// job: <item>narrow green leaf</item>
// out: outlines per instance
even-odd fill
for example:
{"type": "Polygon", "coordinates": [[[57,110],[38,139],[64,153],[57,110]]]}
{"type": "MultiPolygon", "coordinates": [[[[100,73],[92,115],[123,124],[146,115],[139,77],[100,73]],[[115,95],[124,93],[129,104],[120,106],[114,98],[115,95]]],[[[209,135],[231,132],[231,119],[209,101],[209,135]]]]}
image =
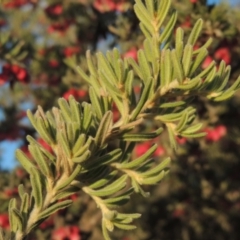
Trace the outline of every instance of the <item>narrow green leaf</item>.
{"type": "Polygon", "coordinates": [[[198,132],[200,133],[195,133],[187,134],[181,133],[182,138],[183,137],[190,138],[197,138],[206,136],[206,133],[204,132],[198,132]]]}
{"type": "Polygon", "coordinates": [[[101,100],[93,88],[94,87],[90,87],[89,90],[89,96],[93,107],[95,111],[98,118],[101,119],[103,115],[104,111],[103,106],[101,100]]]}
{"type": "Polygon", "coordinates": [[[138,18],[144,25],[153,36],[154,30],[154,28],[151,22],[151,16],[141,1],[142,0],[136,0],[136,4],[134,6],[134,10],[138,18]]]}
{"type": "Polygon", "coordinates": [[[100,147],[103,145],[106,139],[109,129],[111,129],[113,122],[113,115],[111,111],[107,111],[104,115],[101,121],[96,134],[95,139],[96,145],[100,147]]]}
{"type": "Polygon", "coordinates": [[[215,101],[224,101],[230,98],[234,95],[235,91],[227,91],[225,92],[219,96],[217,97],[212,97],[209,99],[213,99],[215,101]]]}
{"type": "Polygon", "coordinates": [[[66,187],[70,185],[75,178],[77,177],[81,170],[81,166],[79,165],[77,165],[74,169],[71,175],[62,183],[56,187],[56,191],[59,191],[66,187]]]}
{"type": "Polygon", "coordinates": [[[106,177],[99,180],[90,185],[89,184],[89,188],[93,189],[97,189],[102,187],[109,183],[113,178],[114,177],[115,177],[117,173],[116,169],[115,171],[113,171],[107,176],[106,177]]]}
{"type": "Polygon", "coordinates": [[[30,206],[29,203],[29,195],[28,193],[24,193],[22,198],[21,205],[20,209],[21,213],[27,214],[30,206]]]}
{"type": "Polygon", "coordinates": [[[104,220],[102,222],[102,232],[105,240],[111,240],[110,235],[109,237],[108,231],[105,225],[104,220]]]}
{"type": "Polygon", "coordinates": [[[63,116],[66,121],[70,121],[71,122],[72,120],[71,111],[69,106],[66,100],[67,99],[61,98],[58,99],[58,104],[61,110],[61,112],[63,116]]]}
{"type": "Polygon", "coordinates": [[[139,66],[137,64],[134,59],[130,58],[128,58],[128,62],[133,68],[133,69],[137,75],[138,75],[140,79],[143,79],[143,75],[141,70],[139,66]]]}
{"type": "MultiPolygon", "coordinates": [[[[163,32],[161,33],[158,42],[159,40],[159,44],[160,43],[166,44],[167,41],[172,34],[177,20],[177,12],[174,12],[171,17],[170,19],[164,28],[163,32]]],[[[167,1],[169,0],[165,0],[163,1],[167,1]]]]}
{"type": "Polygon", "coordinates": [[[170,163],[171,163],[171,159],[169,158],[164,159],[160,164],[159,164],[150,170],[145,172],[140,175],[143,177],[148,177],[158,174],[163,170],[169,167],[170,163]]]}
{"type": "Polygon", "coordinates": [[[117,228],[125,230],[131,230],[136,229],[136,226],[128,224],[127,225],[125,224],[115,223],[114,221],[114,224],[117,228]]]}
{"type": "Polygon", "coordinates": [[[142,76],[143,74],[143,79],[141,79],[145,82],[143,83],[148,82],[151,77],[151,73],[149,65],[143,50],[141,48],[138,52],[138,58],[139,66],[141,70],[142,76]]]}
{"type": "Polygon", "coordinates": [[[17,159],[24,168],[28,173],[31,173],[31,169],[34,168],[35,168],[35,166],[30,159],[26,156],[24,152],[23,152],[19,149],[17,149],[15,154],[17,159]]]}
{"type": "Polygon", "coordinates": [[[155,16],[154,1],[150,0],[146,0],[145,3],[146,1],[146,7],[149,14],[151,14],[151,18],[152,20],[155,16]]]}
{"type": "Polygon", "coordinates": [[[187,103],[184,101],[177,101],[175,102],[171,102],[163,103],[158,107],[161,108],[173,108],[181,106],[187,103]]]}
{"type": "Polygon", "coordinates": [[[194,46],[187,44],[184,49],[183,57],[182,62],[184,73],[185,77],[188,76],[192,61],[193,51],[193,47],[194,46]]]}
{"type": "Polygon", "coordinates": [[[142,91],[140,99],[136,107],[133,111],[130,118],[131,120],[135,120],[141,111],[144,106],[146,102],[149,97],[150,92],[153,84],[153,81],[149,80],[151,81],[148,80],[144,86],[142,91]]]}
{"type": "Polygon", "coordinates": [[[191,134],[196,132],[200,130],[201,129],[203,124],[201,123],[196,124],[194,125],[189,127],[181,133],[182,135],[182,133],[185,134],[191,134]]]}
{"type": "Polygon", "coordinates": [[[202,29],[203,24],[203,20],[202,19],[198,19],[198,20],[195,24],[192,30],[188,39],[187,44],[189,44],[193,46],[194,46],[194,45],[196,42],[199,36],[202,29]]]}
{"type": "Polygon", "coordinates": [[[31,184],[32,188],[32,194],[34,198],[37,207],[38,206],[40,208],[42,207],[43,201],[43,184],[41,180],[40,172],[34,167],[35,168],[31,168],[30,179],[31,184]]]}
{"type": "Polygon", "coordinates": [[[172,128],[169,126],[167,126],[168,133],[169,137],[170,144],[173,149],[176,150],[177,149],[177,145],[174,132],[172,128]]]}
{"type": "Polygon", "coordinates": [[[139,26],[141,30],[145,37],[151,39],[151,34],[149,30],[147,30],[149,29],[145,27],[145,26],[141,21],[139,25],[139,26]]]}
{"type": "Polygon", "coordinates": [[[123,169],[132,169],[136,167],[138,167],[145,161],[155,152],[157,148],[157,144],[154,144],[152,147],[147,150],[144,154],[139,157],[135,159],[130,162],[127,163],[123,163],[119,166],[123,169]]]}
{"type": "Polygon", "coordinates": [[[87,133],[90,126],[92,122],[92,116],[91,105],[85,102],[83,102],[82,105],[84,109],[83,111],[83,115],[82,126],[84,132],[87,133]]]}
{"type": "Polygon", "coordinates": [[[180,120],[175,130],[180,133],[185,127],[188,121],[189,115],[187,111],[184,111],[180,120]]]}
{"type": "Polygon", "coordinates": [[[115,84],[117,84],[117,79],[115,74],[113,70],[111,65],[103,54],[104,53],[98,52],[97,55],[98,63],[98,67],[101,68],[101,72],[106,76],[111,79],[111,81],[115,84]]]}
{"type": "Polygon", "coordinates": [[[74,147],[73,145],[72,152],[74,157],[78,155],[76,154],[80,148],[82,148],[86,140],[86,135],[82,133],[78,136],[77,142],[76,140],[74,147]]]}
{"type": "Polygon", "coordinates": [[[173,67],[171,58],[171,54],[169,49],[165,50],[164,49],[164,54],[162,54],[161,65],[161,85],[164,86],[168,86],[170,83],[172,79],[173,71],[173,67]]]}
{"type": "Polygon", "coordinates": [[[184,32],[182,28],[180,27],[178,27],[176,31],[175,43],[175,47],[179,60],[183,59],[182,58],[183,50],[183,42],[184,32]]]}
{"type": "Polygon", "coordinates": [[[61,209],[63,209],[71,205],[72,204],[72,200],[63,200],[65,201],[58,202],[54,204],[40,213],[39,218],[39,220],[42,219],[46,218],[51,215],[57,211],[61,209]]]}
{"type": "Polygon", "coordinates": [[[61,132],[59,132],[58,135],[58,142],[62,147],[64,151],[68,158],[69,157],[70,159],[71,155],[71,148],[70,148],[68,140],[66,138],[65,134],[61,132]]]}
{"type": "Polygon", "coordinates": [[[45,121],[43,119],[39,118],[37,118],[37,127],[36,129],[41,137],[50,145],[55,144],[55,140],[54,140],[52,135],[51,137],[51,131],[47,125],[46,127],[45,121]]]}
{"type": "Polygon", "coordinates": [[[13,225],[15,225],[18,231],[19,229],[20,233],[23,229],[23,219],[21,215],[21,214],[18,209],[14,208],[12,208],[11,211],[12,216],[13,220],[13,225]]]}
{"type": "Polygon", "coordinates": [[[159,182],[165,177],[168,172],[169,171],[163,171],[165,170],[161,171],[161,173],[156,176],[147,178],[144,178],[143,183],[144,184],[149,185],[153,185],[159,182]]]}
{"type": "Polygon", "coordinates": [[[90,74],[94,76],[95,77],[97,77],[97,70],[96,66],[94,66],[90,50],[87,50],[86,52],[86,56],[88,68],[90,72],[90,74]]]}
{"type": "Polygon", "coordinates": [[[55,198],[59,200],[65,199],[70,196],[78,192],[79,192],[79,188],[75,186],[68,186],[66,190],[65,188],[64,191],[60,192],[57,194],[56,194],[55,198]]]}
{"type": "Polygon", "coordinates": [[[126,180],[128,176],[126,175],[124,175],[112,183],[101,189],[95,190],[89,189],[88,192],[91,195],[99,197],[103,197],[112,195],[112,194],[116,193],[122,189],[126,186],[126,180]]]}
{"type": "Polygon", "coordinates": [[[82,155],[78,157],[72,158],[72,161],[76,163],[81,163],[87,160],[91,155],[91,151],[90,151],[87,149],[82,155]]]}
{"type": "Polygon", "coordinates": [[[49,165],[48,165],[46,160],[41,151],[38,147],[39,146],[31,146],[31,145],[28,147],[31,154],[34,158],[37,163],[40,170],[43,174],[44,176],[48,177],[52,176],[51,170],[49,165]]]}
{"type": "Polygon", "coordinates": [[[12,213],[12,209],[16,208],[16,200],[17,199],[14,198],[10,199],[8,207],[8,211],[9,221],[11,229],[11,231],[15,232],[17,229],[17,225],[15,221],[14,222],[14,217],[12,213]]]}
{"type": "Polygon", "coordinates": [[[171,58],[172,56],[171,60],[172,58],[174,72],[176,76],[179,83],[182,84],[183,80],[184,80],[184,76],[183,67],[181,63],[179,62],[176,52],[176,50],[172,50],[171,53],[171,58]]]}
{"type": "Polygon", "coordinates": [[[189,75],[190,76],[192,76],[201,65],[204,60],[208,54],[208,53],[207,49],[203,48],[198,54],[193,63],[190,70],[189,75]]]}
{"type": "Polygon", "coordinates": [[[148,133],[134,134],[125,134],[121,136],[120,135],[120,139],[124,139],[122,140],[127,141],[132,142],[130,141],[136,142],[140,142],[150,140],[160,135],[163,130],[164,129],[160,128],[158,130],[152,133],[148,133]]]}
{"type": "MultiPolygon", "coordinates": [[[[157,17],[158,23],[157,27],[159,30],[162,25],[170,9],[171,5],[171,1],[167,0],[161,0],[159,5],[158,8],[157,17]]],[[[159,1],[158,2],[159,4],[159,1]]]]}
{"type": "Polygon", "coordinates": [[[71,119],[72,117],[71,121],[75,121],[76,122],[80,125],[81,125],[81,116],[80,107],[81,107],[79,103],[75,100],[75,98],[71,95],[69,98],[69,104],[71,112],[71,119]]]}
{"type": "Polygon", "coordinates": [[[74,158],[72,159],[77,158],[83,154],[85,154],[83,153],[90,149],[90,147],[94,141],[94,140],[90,135],[85,144],[80,147],[79,148],[79,149],[74,152],[73,156],[74,158]]]}

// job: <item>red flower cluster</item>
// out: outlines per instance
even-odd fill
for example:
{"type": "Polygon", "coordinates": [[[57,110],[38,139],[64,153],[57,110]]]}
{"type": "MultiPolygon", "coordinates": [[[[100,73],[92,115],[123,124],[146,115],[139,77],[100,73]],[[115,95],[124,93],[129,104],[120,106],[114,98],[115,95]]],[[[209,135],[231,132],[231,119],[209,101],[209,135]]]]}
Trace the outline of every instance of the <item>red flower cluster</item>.
{"type": "Polygon", "coordinates": [[[19,81],[23,83],[28,83],[29,81],[29,76],[25,68],[20,67],[20,66],[15,64],[11,65],[12,64],[7,64],[3,66],[2,73],[0,75],[0,85],[2,85],[11,80],[15,80],[19,81]]]}
{"type": "Polygon", "coordinates": [[[4,213],[0,214],[0,227],[2,227],[4,229],[8,229],[10,227],[9,222],[9,218],[7,213],[4,213]]]}
{"type": "Polygon", "coordinates": [[[63,98],[67,99],[72,95],[75,99],[79,99],[84,98],[87,96],[87,91],[86,91],[82,89],[79,90],[72,88],[70,89],[66,92],[63,94],[63,98]]]}
{"type": "Polygon", "coordinates": [[[30,1],[28,0],[10,0],[3,4],[4,8],[11,9],[18,8],[26,4],[30,3],[30,1]]]}
{"type": "MultiPolygon", "coordinates": [[[[142,155],[146,152],[147,152],[150,147],[151,147],[153,142],[152,141],[148,141],[148,142],[141,143],[136,145],[135,150],[136,156],[138,157],[142,155]]],[[[163,147],[159,145],[153,155],[154,157],[158,157],[164,155],[165,151],[163,147]]]]}
{"type": "Polygon", "coordinates": [[[52,240],[66,240],[64,239],[73,240],[81,240],[80,231],[78,226],[64,226],[66,227],[61,227],[52,232],[52,240]]]}
{"type": "Polygon", "coordinates": [[[224,125],[220,125],[212,129],[208,128],[207,127],[204,131],[208,134],[206,136],[206,140],[210,142],[215,142],[219,141],[222,137],[226,135],[227,131],[226,127],[224,125]]]}
{"type": "Polygon", "coordinates": [[[227,66],[228,65],[231,63],[231,56],[230,51],[228,47],[221,47],[217,49],[214,54],[213,57],[209,56],[207,56],[202,65],[203,70],[204,69],[208,67],[208,66],[214,59],[218,61],[224,60],[227,66]]]}
{"type": "Polygon", "coordinates": [[[51,24],[48,28],[48,32],[50,33],[57,32],[61,34],[64,34],[72,23],[73,23],[73,20],[68,20],[66,19],[62,22],[56,22],[51,24]]]}
{"type": "Polygon", "coordinates": [[[124,10],[124,8],[125,0],[120,0],[116,1],[112,0],[95,0],[93,4],[94,8],[98,10],[98,11],[102,13],[112,11],[118,11],[123,12],[124,10]]]}
{"type": "Polygon", "coordinates": [[[58,16],[62,14],[63,12],[63,8],[61,4],[57,3],[58,4],[53,4],[49,6],[45,9],[45,13],[49,15],[50,16],[58,16]]]}
{"type": "Polygon", "coordinates": [[[79,53],[81,49],[79,48],[81,47],[75,46],[67,46],[69,47],[65,47],[63,50],[63,53],[65,57],[70,57],[75,54],[79,53]]]}
{"type": "Polygon", "coordinates": [[[130,50],[123,54],[123,58],[133,58],[136,62],[137,60],[137,49],[134,47],[130,49],[130,50]]]}

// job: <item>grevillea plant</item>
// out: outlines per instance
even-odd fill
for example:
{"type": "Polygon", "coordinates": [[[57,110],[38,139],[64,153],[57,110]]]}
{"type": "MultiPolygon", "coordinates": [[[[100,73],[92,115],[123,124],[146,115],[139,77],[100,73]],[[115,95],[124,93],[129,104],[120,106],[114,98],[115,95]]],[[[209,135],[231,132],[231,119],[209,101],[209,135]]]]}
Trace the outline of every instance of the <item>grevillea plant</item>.
{"type": "Polygon", "coordinates": [[[144,190],[143,185],[153,185],[162,180],[167,173],[170,162],[168,158],[158,163],[151,157],[158,146],[154,145],[141,156],[135,159],[131,157],[135,144],[139,142],[144,142],[158,137],[165,128],[168,132],[170,144],[173,148],[177,147],[176,137],[196,138],[205,135],[201,130],[202,124],[195,121],[197,114],[196,109],[191,102],[193,98],[198,96],[205,97],[212,101],[222,101],[230,98],[240,86],[240,77],[230,86],[228,86],[230,68],[223,60],[219,66],[213,61],[203,71],[201,66],[208,53],[207,49],[211,43],[210,39],[202,46],[196,49],[195,45],[202,28],[202,19],[198,20],[194,26],[189,36],[186,40],[182,28],[174,29],[177,18],[177,14],[174,10],[166,21],[171,5],[171,0],[146,0],[145,4],[140,0],[136,0],[134,7],[135,12],[140,21],[140,27],[145,37],[143,48],[137,52],[137,62],[130,58],[122,59],[118,50],[114,49],[105,55],[100,52],[92,56],[89,50],[86,55],[87,72],[78,67],[75,58],[68,58],[65,63],[75,70],[88,83],[90,102],[79,103],[72,96],[67,100],[61,98],[58,102],[59,106],[45,113],[40,105],[35,114],[27,112],[29,119],[41,138],[51,146],[52,152],[47,151],[32,136],[27,136],[30,152],[34,161],[30,160],[22,151],[17,150],[16,157],[29,174],[32,188],[31,193],[26,192],[23,185],[18,187],[21,203],[12,198],[9,204],[9,215],[11,230],[10,235],[2,233],[0,239],[13,239],[17,240],[26,239],[29,233],[53,213],[68,206],[73,202],[67,198],[80,190],[90,195],[102,212],[102,230],[105,239],[110,239],[109,232],[113,231],[115,227],[126,230],[134,229],[133,220],[141,215],[137,213],[122,213],[116,209],[130,200],[130,195],[135,192],[147,197],[148,193],[144,190]],[[159,127],[152,132],[142,132],[140,126],[144,123],[148,123],[159,127]],[[117,109],[120,115],[119,119],[113,119],[113,106],[117,109]],[[140,86],[140,94],[136,93],[132,87],[136,84],[140,86]],[[112,140],[116,142],[113,148],[111,144],[112,140]]]}

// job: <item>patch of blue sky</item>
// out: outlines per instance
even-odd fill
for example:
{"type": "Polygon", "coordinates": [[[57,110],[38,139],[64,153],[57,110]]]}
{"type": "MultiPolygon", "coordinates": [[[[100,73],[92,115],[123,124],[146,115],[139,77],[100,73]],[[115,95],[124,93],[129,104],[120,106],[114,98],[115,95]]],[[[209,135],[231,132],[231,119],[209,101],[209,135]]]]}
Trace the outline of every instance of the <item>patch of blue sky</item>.
{"type": "Polygon", "coordinates": [[[5,140],[7,141],[0,142],[0,151],[1,155],[0,162],[0,169],[2,170],[9,171],[11,170],[18,165],[18,163],[15,157],[15,150],[21,146],[23,140],[11,141],[5,140]]]}

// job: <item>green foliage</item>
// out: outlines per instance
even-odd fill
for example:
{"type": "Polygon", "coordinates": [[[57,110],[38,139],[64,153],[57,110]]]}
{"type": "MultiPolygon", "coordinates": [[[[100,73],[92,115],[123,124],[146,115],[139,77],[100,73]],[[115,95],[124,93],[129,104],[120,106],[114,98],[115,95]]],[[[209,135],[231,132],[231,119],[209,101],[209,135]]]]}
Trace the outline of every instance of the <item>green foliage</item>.
{"type": "Polygon", "coordinates": [[[118,212],[116,208],[128,202],[132,193],[139,193],[146,198],[150,194],[144,191],[144,185],[154,185],[161,181],[167,173],[170,162],[169,157],[157,164],[151,156],[157,148],[155,144],[144,154],[132,161],[131,156],[135,143],[154,139],[162,133],[163,129],[167,129],[171,146],[177,148],[176,137],[180,136],[189,138],[200,137],[204,135],[200,130],[203,124],[194,122],[196,115],[196,109],[190,105],[192,97],[202,96],[214,101],[222,101],[230,98],[240,86],[240,77],[229,87],[227,86],[230,70],[223,61],[218,69],[213,61],[205,70],[201,70],[201,65],[208,53],[207,48],[211,41],[194,51],[194,47],[202,29],[203,21],[199,19],[194,26],[188,39],[184,41],[184,29],[178,28],[174,37],[174,29],[177,18],[176,12],[172,13],[170,19],[166,22],[166,17],[170,10],[170,0],[155,1],[151,0],[146,0],[145,5],[141,0],[137,0],[134,9],[140,21],[140,28],[145,36],[144,49],[138,50],[138,61],[121,59],[119,50],[114,49],[106,54],[98,53],[93,57],[88,50],[86,60],[88,68],[87,72],[77,66],[76,58],[68,58],[64,62],[72,68],[88,83],[91,103],[84,102],[80,104],[71,96],[68,101],[62,98],[58,100],[59,107],[45,113],[40,106],[34,115],[28,110],[28,116],[32,124],[41,137],[52,147],[52,153],[45,150],[32,138],[28,135],[29,149],[34,161],[19,150],[15,153],[18,160],[30,175],[32,190],[30,194],[26,193],[23,188],[19,186],[21,201],[20,207],[16,204],[16,199],[12,199],[9,204],[9,210],[11,229],[11,239],[24,239],[34,227],[53,213],[70,205],[72,201],[64,199],[80,189],[90,195],[102,212],[102,228],[105,239],[111,239],[108,233],[113,231],[115,227],[126,230],[134,229],[133,220],[141,216],[137,213],[127,214],[118,212]],[[138,128],[141,124],[150,121],[160,127],[152,132],[143,132],[138,128]],[[115,123],[113,120],[113,114],[111,110],[114,103],[121,116],[115,123]],[[141,86],[141,92],[139,97],[132,88],[135,82],[141,86]],[[115,149],[111,149],[110,143],[114,139],[118,141],[118,145],[115,149]]]}

